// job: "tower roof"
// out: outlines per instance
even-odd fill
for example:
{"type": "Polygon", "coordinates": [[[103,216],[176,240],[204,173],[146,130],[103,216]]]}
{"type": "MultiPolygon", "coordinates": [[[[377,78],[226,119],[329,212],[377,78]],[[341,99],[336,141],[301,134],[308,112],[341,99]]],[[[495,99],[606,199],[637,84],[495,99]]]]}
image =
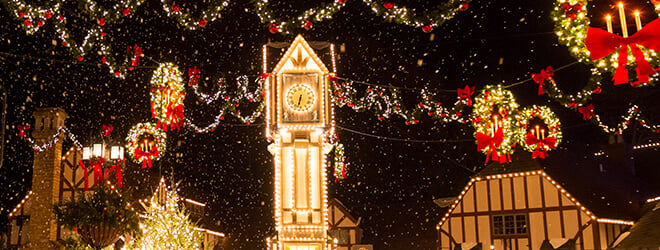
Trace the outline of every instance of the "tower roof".
{"type": "Polygon", "coordinates": [[[290,61],[295,64],[304,66],[308,64],[308,59],[311,58],[311,60],[319,69],[325,73],[329,73],[328,69],[323,62],[305,39],[301,35],[297,35],[293,42],[291,44],[275,67],[272,71],[272,73],[277,73],[281,71],[289,60],[290,61]],[[303,57],[303,53],[310,56],[307,58],[303,57]],[[305,60],[303,62],[298,60],[305,60]]]}

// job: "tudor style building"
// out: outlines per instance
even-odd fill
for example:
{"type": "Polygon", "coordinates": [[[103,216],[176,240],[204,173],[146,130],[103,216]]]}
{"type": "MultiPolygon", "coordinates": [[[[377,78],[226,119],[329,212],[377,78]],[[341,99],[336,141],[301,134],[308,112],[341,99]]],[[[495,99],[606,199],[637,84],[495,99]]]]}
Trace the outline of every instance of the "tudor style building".
{"type": "Polygon", "coordinates": [[[436,227],[438,234],[438,249],[560,249],[606,249],[613,244],[619,235],[633,225],[633,219],[625,211],[629,207],[619,207],[619,213],[599,209],[598,206],[590,207],[582,203],[549,174],[545,170],[539,160],[533,160],[528,155],[520,156],[510,164],[504,165],[492,163],[473,178],[469,182],[454,202],[450,206],[448,211],[436,227]]]}

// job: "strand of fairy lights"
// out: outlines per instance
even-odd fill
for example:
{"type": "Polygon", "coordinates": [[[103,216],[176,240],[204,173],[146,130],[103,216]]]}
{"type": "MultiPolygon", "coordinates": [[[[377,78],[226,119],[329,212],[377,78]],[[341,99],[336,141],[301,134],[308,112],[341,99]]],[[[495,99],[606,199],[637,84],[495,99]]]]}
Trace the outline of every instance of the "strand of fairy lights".
{"type": "Polygon", "coordinates": [[[168,17],[174,17],[178,24],[186,28],[191,30],[195,30],[200,28],[206,26],[208,22],[212,22],[216,20],[221,17],[221,12],[228,6],[230,2],[229,0],[219,1],[212,1],[198,16],[194,17],[188,12],[181,11],[181,7],[176,5],[175,1],[169,0],[161,0],[162,8],[166,13],[168,17]]]}
{"type": "Polygon", "coordinates": [[[61,40],[61,45],[68,48],[72,55],[80,61],[84,60],[84,56],[98,45],[101,62],[109,68],[110,73],[119,78],[124,78],[128,70],[132,69],[130,66],[120,65],[120,60],[116,60],[111,48],[109,36],[104,30],[106,23],[111,23],[116,21],[123,17],[134,13],[136,8],[142,4],[145,0],[126,0],[120,1],[107,9],[93,1],[89,0],[84,0],[78,5],[81,9],[80,13],[86,13],[88,18],[95,21],[95,25],[91,28],[86,30],[86,34],[80,43],[71,37],[70,33],[67,27],[67,17],[63,16],[62,5],[62,1],[55,1],[44,6],[35,6],[28,4],[21,0],[12,0],[7,2],[7,6],[10,11],[15,14],[14,19],[23,22],[23,27],[28,35],[34,34],[47,24],[53,25],[58,38],[61,40]]]}
{"type": "Polygon", "coordinates": [[[60,139],[61,135],[64,135],[70,139],[73,143],[76,148],[82,148],[82,144],[77,140],[75,135],[69,131],[70,130],[64,127],[59,127],[54,135],[51,136],[52,139],[48,142],[45,143],[41,145],[36,144],[35,140],[31,138],[25,138],[32,146],[32,147],[35,151],[36,152],[41,152],[49,149],[57,143],[60,139]]]}

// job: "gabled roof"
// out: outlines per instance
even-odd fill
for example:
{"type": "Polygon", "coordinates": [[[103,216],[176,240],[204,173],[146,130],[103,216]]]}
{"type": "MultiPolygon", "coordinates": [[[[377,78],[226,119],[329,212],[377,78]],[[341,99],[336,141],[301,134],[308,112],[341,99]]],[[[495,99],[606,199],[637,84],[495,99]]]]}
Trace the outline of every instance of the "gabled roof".
{"type": "Polygon", "coordinates": [[[657,249],[660,245],[660,201],[654,201],[644,206],[645,215],[630,228],[629,233],[614,249],[646,249],[644,248],[657,249]]]}
{"type": "Polygon", "coordinates": [[[287,61],[289,61],[291,57],[295,57],[294,52],[298,51],[298,49],[304,50],[310,57],[315,64],[325,73],[329,73],[328,69],[323,62],[316,53],[310,46],[304,38],[299,33],[296,37],[280,60],[272,71],[272,73],[276,73],[282,70],[287,61]]]}
{"type": "Polygon", "coordinates": [[[328,202],[328,206],[329,208],[334,206],[338,208],[339,208],[340,211],[353,222],[357,225],[359,225],[360,220],[359,218],[357,219],[354,217],[352,215],[348,210],[345,205],[335,198],[333,198],[328,202]]]}
{"type": "MultiPolygon", "coordinates": [[[[511,156],[513,162],[504,164],[492,163],[475,175],[453,203],[458,204],[467,190],[477,181],[484,179],[512,177],[522,175],[533,175],[540,174],[556,185],[558,189],[563,190],[588,211],[598,218],[625,220],[623,224],[639,218],[639,207],[644,198],[650,197],[648,188],[636,178],[622,169],[611,169],[606,172],[600,171],[597,161],[570,152],[557,150],[552,152],[548,159],[531,159],[531,154],[526,152],[517,152],[511,156]]],[[[451,208],[440,223],[441,224],[451,212],[451,208]]]]}

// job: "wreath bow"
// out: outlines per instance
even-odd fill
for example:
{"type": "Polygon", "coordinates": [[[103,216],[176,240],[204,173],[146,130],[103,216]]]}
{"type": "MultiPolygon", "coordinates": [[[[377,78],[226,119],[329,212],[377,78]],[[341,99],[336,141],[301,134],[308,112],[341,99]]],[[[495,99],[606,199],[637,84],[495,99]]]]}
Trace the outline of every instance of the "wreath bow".
{"type": "Polygon", "coordinates": [[[656,51],[660,50],[660,19],[656,19],[649,23],[630,37],[625,38],[598,28],[589,27],[585,41],[585,45],[590,53],[591,60],[597,60],[610,54],[618,48],[618,66],[613,77],[614,85],[622,84],[628,82],[628,72],[626,68],[628,60],[628,48],[629,46],[635,59],[638,79],[637,83],[630,83],[633,85],[650,81],[648,76],[656,72],[645,58],[640,46],[656,51]]]}
{"type": "Polygon", "coordinates": [[[152,160],[151,162],[152,157],[156,157],[159,155],[159,151],[157,147],[153,146],[150,150],[146,152],[138,148],[135,149],[134,154],[135,155],[137,159],[141,159],[142,161],[142,167],[143,169],[147,167],[147,165],[150,169],[152,166],[152,160]]]}
{"type": "Polygon", "coordinates": [[[25,137],[27,129],[28,131],[30,127],[29,124],[27,125],[17,125],[17,128],[19,132],[19,137],[25,137]]]}
{"type": "Polygon", "coordinates": [[[113,125],[104,125],[106,124],[102,125],[102,135],[105,137],[110,137],[111,135],[112,130],[113,132],[113,125]]]}
{"type": "Polygon", "coordinates": [[[474,92],[475,87],[470,87],[467,85],[462,89],[457,89],[457,94],[460,100],[466,99],[466,105],[468,106],[472,106],[472,102],[470,98],[471,95],[475,93],[474,92]]]}
{"type": "Polygon", "coordinates": [[[486,162],[488,162],[491,155],[493,161],[500,161],[501,163],[506,161],[506,157],[500,157],[498,154],[496,149],[503,143],[504,135],[501,126],[494,134],[492,137],[484,133],[478,132],[476,133],[477,143],[477,147],[478,151],[482,151],[488,147],[488,151],[486,155],[486,162]]]}
{"type": "Polygon", "coordinates": [[[184,117],[183,105],[181,104],[174,106],[170,103],[167,108],[166,112],[166,116],[171,122],[171,129],[177,128],[175,129],[179,130],[180,125],[181,121],[184,117]]]}
{"type": "Polygon", "coordinates": [[[552,66],[548,66],[546,69],[542,69],[539,73],[534,73],[531,75],[533,80],[537,83],[539,84],[538,91],[538,95],[542,95],[544,94],[543,89],[544,82],[546,79],[550,79],[554,75],[552,66]]]}
{"type": "Polygon", "coordinates": [[[548,154],[545,149],[545,145],[551,149],[555,149],[556,142],[556,138],[554,136],[550,136],[543,139],[539,139],[531,133],[527,133],[525,141],[526,144],[531,145],[536,145],[536,149],[532,154],[532,158],[535,159],[538,157],[545,159],[548,155],[548,154]]]}
{"type": "Polygon", "coordinates": [[[189,68],[188,74],[190,79],[189,82],[189,86],[197,85],[198,84],[198,80],[200,77],[200,73],[196,66],[193,67],[195,68],[189,68]]]}
{"type": "Polygon", "coordinates": [[[590,104],[589,105],[581,107],[578,108],[578,110],[582,115],[583,113],[583,120],[585,120],[589,119],[594,116],[593,110],[594,110],[593,106],[594,105],[590,104]]]}

